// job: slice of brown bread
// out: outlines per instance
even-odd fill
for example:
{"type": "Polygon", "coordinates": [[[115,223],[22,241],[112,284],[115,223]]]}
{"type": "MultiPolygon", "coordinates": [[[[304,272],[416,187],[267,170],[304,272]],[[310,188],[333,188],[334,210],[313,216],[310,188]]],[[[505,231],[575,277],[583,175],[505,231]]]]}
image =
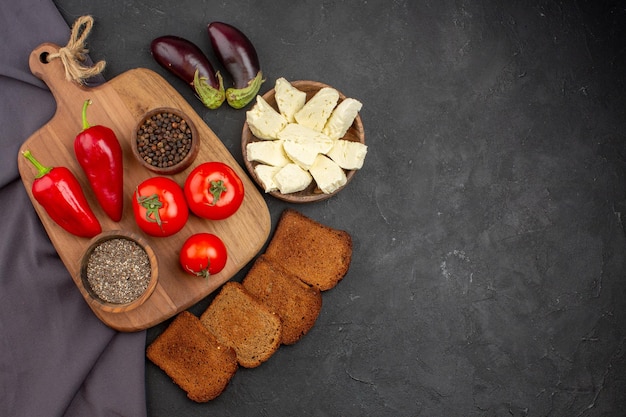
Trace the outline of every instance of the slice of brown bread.
{"type": "Polygon", "coordinates": [[[218,342],[214,336],[202,325],[198,317],[187,311],[182,311],[172,322],[147,348],[147,357],[160,368],[181,388],[187,392],[187,397],[196,402],[206,402],[215,398],[221,394],[228,384],[238,368],[235,350],[218,342]]]}
{"type": "Polygon", "coordinates": [[[318,288],[323,291],[333,288],[345,275],[348,271],[352,255],[352,240],[350,234],[345,231],[332,228],[315,221],[292,209],[287,209],[282,213],[273,236],[266,250],[265,254],[305,282],[318,288]]]}
{"type": "Polygon", "coordinates": [[[289,272],[279,264],[271,260],[266,255],[261,255],[254,263],[242,283],[246,290],[267,306],[281,318],[283,328],[281,342],[286,345],[294,344],[312,328],[321,310],[322,304],[322,297],[320,292],[317,288],[305,283],[297,277],[289,272]]]}
{"type": "Polygon", "coordinates": [[[230,281],[223,285],[221,290],[200,318],[203,325],[222,343],[233,348],[237,355],[238,364],[247,368],[253,368],[268,360],[280,346],[282,329],[281,319],[267,307],[245,290],[241,283],[230,281]]]}

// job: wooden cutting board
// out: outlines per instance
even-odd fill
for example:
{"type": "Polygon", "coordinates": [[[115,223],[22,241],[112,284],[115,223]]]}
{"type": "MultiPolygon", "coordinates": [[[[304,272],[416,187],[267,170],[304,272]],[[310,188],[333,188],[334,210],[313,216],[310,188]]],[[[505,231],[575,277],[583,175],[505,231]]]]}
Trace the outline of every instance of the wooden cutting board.
{"type": "Polygon", "coordinates": [[[18,156],[18,166],[23,183],[40,218],[52,242],[80,291],[96,315],[108,326],[121,331],[137,331],[157,324],[198,302],[226,282],[258,253],[268,238],[271,225],[269,211],[262,195],[220,140],[179,93],[171,85],[155,72],[140,68],[128,71],[97,87],[87,88],[65,80],[63,64],[58,58],[49,63],[45,62],[44,55],[58,52],[59,46],[52,44],[42,44],[31,53],[29,63],[32,73],[44,81],[52,92],[57,104],[57,110],[51,120],[23,143],[18,156]],[[142,233],[135,222],[131,204],[132,192],[141,181],[156,175],[142,167],[132,154],[130,142],[131,133],[147,111],[159,107],[172,107],[180,110],[195,123],[202,140],[197,158],[188,169],[170,177],[182,186],[188,173],[201,162],[222,161],[231,166],[244,182],[245,196],[242,206],[232,217],[220,221],[210,221],[191,215],[184,229],[175,235],[164,238],[155,238],[142,233]],[[103,231],[121,230],[141,235],[149,244],[157,256],[159,276],[156,288],[146,302],[135,309],[124,312],[103,311],[99,304],[90,299],[80,277],[81,260],[92,239],[72,236],[50,219],[44,209],[32,196],[31,188],[37,171],[21,154],[28,149],[44,166],[65,166],[72,170],[80,182],[92,208],[101,223],[103,231]],[[105,125],[114,130],[121,144],[124,155],[124,213],[120,222],[113,222],[100,208],[74,155],[73,144],[75,136],[82,130],[81,109],[85,99],[92,99],[87,115],[91,125],[105,125]],[[179,250],[185,239],[196,232],[210,232],[221,237],[228,249],[228,262],[222,271],[206,280],[183,273],[178,263],[179,250]]]}

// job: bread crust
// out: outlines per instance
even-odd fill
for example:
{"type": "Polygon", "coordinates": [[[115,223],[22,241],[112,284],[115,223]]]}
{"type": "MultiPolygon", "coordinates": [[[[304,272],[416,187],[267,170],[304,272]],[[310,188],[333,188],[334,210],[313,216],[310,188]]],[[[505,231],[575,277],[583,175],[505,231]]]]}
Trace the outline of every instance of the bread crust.
{"type": "Polygon", "coordinates": [[[319,289],[304,282],[283,267],[266,256],[262,254],[255,262],[247,274],[242,283],[245,289],[279,316],[282,322],[283,327],[281,343],[287,345],[294,344],[304,336],[314,325],[321,310],[322,304],[322,297],[319,289]]]}
{"type": "Polygon", "coordinates": [[[292,209],[286,209],[281,215],[275,231],[265,253],[269,258],[280,264],[291,273],[297,276],[303,281],[318,288],[322,291],[326,291],[335,287],[348,271],[351,262],[352,252],[352,240],[350,234],[345,231],[332,228],[322,224],[292,209]]]}
{"type": "Polygon", "coordinates": [[[187,393],[188,398],[197,402],[206,402],[215,398],[221,394],[228,384],[238,368],[235,350],[218,342],[216,338],[204,327],[196,316],[187,311],[182,311],[169,325],[147,348],[147,357],[160,368],[182,389],[187,393]]]}

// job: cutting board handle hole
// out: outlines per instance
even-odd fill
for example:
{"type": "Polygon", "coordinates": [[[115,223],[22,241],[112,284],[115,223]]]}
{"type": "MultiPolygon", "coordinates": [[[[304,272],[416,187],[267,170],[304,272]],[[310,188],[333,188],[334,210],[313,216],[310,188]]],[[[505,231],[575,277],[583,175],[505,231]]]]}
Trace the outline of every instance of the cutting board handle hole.
{"type": "Polygon", "coordinates": [[[42,52],[39,56],[39,58],[40,62],[44,64],[48,64],[48,59],[49,53],[47,52],[42,52]]]}

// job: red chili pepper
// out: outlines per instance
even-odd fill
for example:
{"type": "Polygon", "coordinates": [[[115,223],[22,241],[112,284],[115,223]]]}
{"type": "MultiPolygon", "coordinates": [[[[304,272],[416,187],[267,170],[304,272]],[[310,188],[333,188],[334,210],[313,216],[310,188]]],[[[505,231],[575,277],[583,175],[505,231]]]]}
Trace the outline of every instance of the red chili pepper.
{"type": "Polygon", "coordinates": [[[22,155],[38,169],[38,174],[32,185],[32,193],[34,197],[43,207],[51,218],[64,229],[70,233],[83,237],[94,237],[102,231],[100,223],[91,209],[78,181],[72,172],[67,167],[47,167],[38,162],[27,149],[22,155]]]}
{"type": "Polygon", "coordinates": [[[87,120],[86,113],[87,108],[91,101],[86,99],[83,106],[82,114],[83,130],[75,137],[74,148],[76,157],[86,176],[99,204],[110,218],[117,222],[121,220],[123,209],[123,158],[121,146],[113,130],[103,125],[90,126],[87,120]]]}

